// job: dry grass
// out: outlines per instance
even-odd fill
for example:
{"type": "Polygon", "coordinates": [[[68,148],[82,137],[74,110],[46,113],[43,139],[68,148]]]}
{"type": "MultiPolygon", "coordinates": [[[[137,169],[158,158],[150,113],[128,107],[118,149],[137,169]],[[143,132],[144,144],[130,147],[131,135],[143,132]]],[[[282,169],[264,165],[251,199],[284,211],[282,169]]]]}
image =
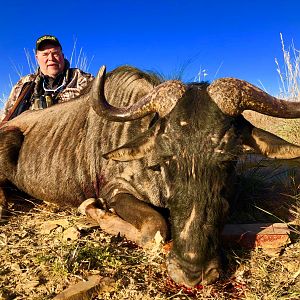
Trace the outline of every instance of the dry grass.
{"type": "Polygon", "coordinates": [[[87,55],[84,52],[82,46],[79,50],[78,52],[77,47],[77,38],[74,39],[74,40],[72,52],[69,59],[70,63],[70,65],[76,68],[78,68],[86,72],[88,72],[91,64],[93,60],[94,56],[90,57],[92,58],[90,60],[87,55]]]}
{"type": "Polygon", "coordinates": [[[216,284],[209,286],[199,286],[194,289],[186,289],[176,285],[171,281],[166,272],[165,261],[166,254],[158,244],[153,249],[145,250],[118,236],[110,236],[106,234],[92,224],[86,224],[75,209],[61,210],[55,206],[15,199],[10,205],[11,215],[8,222],[1,225],[0,242],[0,299],[51,299],[66,288],[75,283],[83,280],[91,275],[100,274],[108,283],[90,299],[214,299],[299,299],[300,293],[300,249],[299,232],[295,232],[292,238],[293,243],[287,247],[280,257],[270,257],[261,250],[251,250],[228,248],[224,250],[229,263],[220,281],[216,284]]]}
{"type": "Polygon", "coordinates": [[[300,52],[295,47],[293,42],[286,50],[282,34],[280,32],[281,43],[282,47],[283,59],[284,63],[282,69],[279,63],[277,58],[275,58],[275,62],[277,66],[277,72],[280,78],[280,82],[281,84],[279,88],[280,90],[279,97],[285,99],[299,101],[300,99],[299,93],[300,89],[300,67],[299,69],[300,63],[300,52]]]}

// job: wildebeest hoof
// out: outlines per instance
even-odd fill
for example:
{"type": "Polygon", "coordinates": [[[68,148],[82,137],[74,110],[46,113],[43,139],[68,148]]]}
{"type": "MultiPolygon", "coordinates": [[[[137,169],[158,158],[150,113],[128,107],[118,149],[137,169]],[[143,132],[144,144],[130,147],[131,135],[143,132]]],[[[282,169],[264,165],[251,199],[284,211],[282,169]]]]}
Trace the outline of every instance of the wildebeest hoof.
{"type": "Polygon", "coordinates": [[[141,230],[140,228],[141,236],[141,244],[143,248],[148,248],[149,246],[150,248],[153,243],[160,243],[164,241],[166,241],[167,237],[168,230],[166,222],[162,217],[159,218],[157,217],[153,219],[150,219],[142,225],[141,230]]]}
{"type": "Polygon", "coordinates": [[[96,203],[96,199],[94,198],[90,198],[82,202],[78,208],[79,213],[83,215],[86,215],[86,210],[89,205],[94,205],[96,203]]]}
{"type": "Polygon", "coordinates": [[[87,211],[93,210],[97,211],[97,215],[100,217],[105,214],[105,211],[101,209],[96,206],[98,203],[97,199],[93,198],[90,198],[81,203],[81,204],[78,208],[79,213],[83,214],[81,215],[86,215],[88,214],[87,211]]]}
{"type": "Polygon", "coordinates": [[[145,249],[151,249],[151,248],[159,246],[159,245],[164,243],[164,238],[161,233],[160,231],[157,231],[154,236],[142,235],[140,240],[139,245],[145,249]]]}

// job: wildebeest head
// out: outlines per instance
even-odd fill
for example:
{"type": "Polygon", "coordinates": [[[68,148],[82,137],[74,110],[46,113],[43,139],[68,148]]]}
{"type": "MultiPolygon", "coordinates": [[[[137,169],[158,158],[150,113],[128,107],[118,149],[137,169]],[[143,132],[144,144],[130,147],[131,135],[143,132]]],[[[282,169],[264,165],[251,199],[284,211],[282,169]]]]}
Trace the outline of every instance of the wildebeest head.
{"type": "MultiPolygon", "coordinates": [[[[105,158],[120,161],[128,161],[136,159],[145,159],[148,163],[148,167],[155,171],[160,172],[167,186],[168,196],[166,206],[170,209],[173,246],[168,259],[168,272],[175,281],[192,287],[199,282],[212,283],[219,278],[221,268],[219,257],[219,238],[228,208],[227,195],[228,185],[232,176],[236,160],[245,144],[253,146],[257,150],[262,150],[253,126],[240,115],[246,108],[274,116],[285,117],[300,117],[299,104],[285,102],[270,96],[250,84],[240,80],[230,78],[217,80],[209,86],[205,84],[193,84],[186,86],[178,81],[173,81],[164,83],[141,101],[128,108],[119,108],[113,107],[106,101],[103,90],[104,77],[101,71],[97,77],[93,92],[93,108],[99,113],[114,121],[124,121],[133,120],[154,112],[159,116],[149,130],[121,147],[106,154],[105,158]],[[164,101],[164,93],[169,93],[168,102],[164,101]]],[[[272,138],[270,134],[270,143],[272,138]]]]}

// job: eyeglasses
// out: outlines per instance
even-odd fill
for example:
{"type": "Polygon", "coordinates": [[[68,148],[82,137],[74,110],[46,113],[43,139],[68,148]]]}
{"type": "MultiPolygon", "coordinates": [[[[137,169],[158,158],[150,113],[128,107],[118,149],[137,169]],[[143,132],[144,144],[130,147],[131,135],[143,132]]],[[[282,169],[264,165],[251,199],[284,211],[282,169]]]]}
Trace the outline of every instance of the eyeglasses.
{"type": "Polygon", "coordinates": [[[54,58],[59,59],[61,57],[62,53],[60,50],[49,51],[45,50],[47,51],[42,51],[39,53],[37,54],[40,56],[44,58],[47,58],[50,54],[53,55],[54,58]]]}

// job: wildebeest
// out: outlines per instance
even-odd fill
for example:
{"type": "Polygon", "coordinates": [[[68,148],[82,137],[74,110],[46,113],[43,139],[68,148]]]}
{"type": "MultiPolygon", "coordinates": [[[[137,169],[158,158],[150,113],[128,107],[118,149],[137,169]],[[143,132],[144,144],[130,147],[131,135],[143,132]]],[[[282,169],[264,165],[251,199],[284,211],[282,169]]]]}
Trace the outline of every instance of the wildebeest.
{"type": "MultiPolygon", "coordinates": [[[[291,118],[300,117],[300,104],[276,99],[245,81],[231,78],[220,79],[210,84],[184,84],[179,81],[167,81],[163,83],[155,76],[130,67],[121,67],[105,75],[105,68],[101,69],[97,77],[85,94],[74,100],[39,111],[26,112],[5,124],[0,130],[0,187],[9,182],[33,197],[54,203],[78,206],[88,198],[102,199],[101,203],[140,231],[139,244],[147,244],[159,230],[164,239],[168,237],[170,227],[173,246],[167,261],[169,275],[177,282],[191,287],[199,282],[212,283],[218,279],[221,268],[219,255],[220,233],[228,210],[232,179],[237,158],[243,152],[243,146],[249,146],[270,158],[294,158],[300,156],[300,148],[251,125],[241,114],[245,108],[274,116],[291,118]],[[166,208],[169,212],[168,221],[160,208],[166,208]]],[[[0,188],[0,203],[5,206],[5,190],[0,188]]]]}

